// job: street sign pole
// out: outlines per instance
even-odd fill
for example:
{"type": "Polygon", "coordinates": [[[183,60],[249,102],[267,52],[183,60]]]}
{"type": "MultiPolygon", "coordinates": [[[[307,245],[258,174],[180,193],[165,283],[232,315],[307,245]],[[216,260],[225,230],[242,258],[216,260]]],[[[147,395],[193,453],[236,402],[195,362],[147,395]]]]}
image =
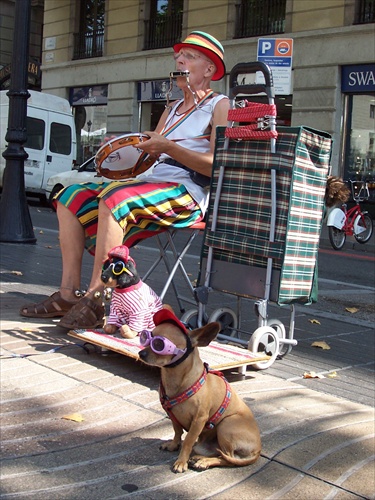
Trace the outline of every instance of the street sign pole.
{"type": "Polygon", "coordinates": [[[0,242],[15,243],[35,243],[36,239],[34,234],[25,191],[24,172],[24,162],[28,156],[23,146],[27,139],[26,123],[27,111],[27,100],[30,95],[27,90],[27,75],[31,10],[31,0],[16,0],[15,5],[15,15],[11,79],[10,88],[7,94],[9,98],[9,105],[8,128],[5,138],[8,144],[6,149],[3,153],[6,163],[3,180],[3,189],[0,204],[0,242]]]}

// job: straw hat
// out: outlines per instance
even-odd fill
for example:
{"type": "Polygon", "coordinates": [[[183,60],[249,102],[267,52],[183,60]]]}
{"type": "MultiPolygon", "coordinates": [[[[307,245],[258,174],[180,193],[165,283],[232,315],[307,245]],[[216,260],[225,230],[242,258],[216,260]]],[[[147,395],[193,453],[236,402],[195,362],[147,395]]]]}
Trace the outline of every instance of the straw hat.
{"type": "Polygon", "coordinates": [[[184,41],[174,45],[173,49],[177,54],[182,48],[189,47],[202,53],[214,63],[216,67],[216,71],[212,78],[213,81],[220,80],[225,74],[226,70],[224,62],[224,48],[218,40],[212,36],[204,32],[198,31],[192,31],[184,41]]]}

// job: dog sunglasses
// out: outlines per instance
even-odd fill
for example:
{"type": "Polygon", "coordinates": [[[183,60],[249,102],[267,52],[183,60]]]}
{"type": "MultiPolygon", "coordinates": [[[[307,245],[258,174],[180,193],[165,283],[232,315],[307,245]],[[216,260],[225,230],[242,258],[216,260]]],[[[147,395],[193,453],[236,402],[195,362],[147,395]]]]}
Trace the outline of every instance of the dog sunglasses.
{"type": "Polygon", "coordinates": [[[112,268],[112,273],[116,276],[118,276],[125,272],[131,276],[134,276],[129,269],[125,266],[124,262],[120,261],[112,262],[112,264],[108,258],[103,264],[102,266],[102,270],[105,271],[108,269],[112,268]]]}
{"type": "Polygon", "coordinates": [[[181,357],[186,351],[186,349],[179,349],[175,344],[164,337],[159,336],[153,337],[151,331],[147,330],[140,331],[140,344],[144,347],[150,346],[153,352],[160,355],[175,355],[181,357]]]}

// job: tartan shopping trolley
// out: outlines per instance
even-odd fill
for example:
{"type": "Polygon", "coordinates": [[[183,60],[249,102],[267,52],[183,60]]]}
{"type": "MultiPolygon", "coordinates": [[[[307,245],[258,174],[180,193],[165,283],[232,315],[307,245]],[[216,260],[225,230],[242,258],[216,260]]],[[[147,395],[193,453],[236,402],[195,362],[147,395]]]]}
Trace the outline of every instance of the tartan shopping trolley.
{"type": "Polygon", "coordinates": [[[276,111],[271,70],[265,63],[256,62],[237,64],[230,73],[230,108],[227,127],[218,127],[211,183],[211,193],[204,234],[198,280],[194,293],[197,308],[187,311],[180,319],[192,328],[213,321],[220,321],[223,326],[217,340],[237,343],[256,353],[266,353],[270,359],[254,364],[257,369],[267,369],[276,359],[288,353],[297,342],[294,338],[295,303],[308,304],[316,300],[317,256],[324,209],[324,198],[327,179],[329,173],[332,142],[329,134],[304,127],[276,127],[276,111]],[[254,307],[259,327],[251,334],[241,328],[241,309],[243,299],[255,300],[254,307]],[[208,316],[207,307],[212,291],[236,296],[237,310],[222,306],[208,316]],[[288,330],[280,320],[268,318],[267,306],[269,302],[290,306],[290,321],[288,330]],[[265,84],[237,85],[239,75],[252,74],[263,73],[265,84]],[[253,103],[243,100],[237,108],[236,97],[267,93],[268,104],[253,103]]]}

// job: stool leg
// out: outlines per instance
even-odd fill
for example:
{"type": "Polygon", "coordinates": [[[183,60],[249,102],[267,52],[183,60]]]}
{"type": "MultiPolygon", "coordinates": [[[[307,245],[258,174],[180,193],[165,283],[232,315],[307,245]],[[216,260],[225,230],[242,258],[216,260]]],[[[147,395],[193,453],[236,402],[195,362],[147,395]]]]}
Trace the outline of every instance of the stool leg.
{"type": "MultiPolygon", "coordinates": [[[[181,253],[178,253],[175,246],[173,242],[173,235],[168,235],[171,239],[170,245],[174,254],[175,259],[176,259],[175,263],[170,271],[168,270],[170,274],[168,279],[161,293],[160,297],[163,299],[171,283],[174,287],[176,292],[178,291],[175,287],[173,279],[176,272],[178,268],[179,268],[192,294],[194,294],[194,289],[190,281],[187,273],[184,267],[182,262],[183,258],[189,249],[193,241],[199,232],[199,230],[194,230],[190,236],[183,249],[181,253]]],[[[178,301],[180,301],[178,293],[177,293],[176,297],[178,301]]]]}
{"type": "Polygon", "coordinates": [[[196,305],[196,301],[194,297],[194,288],[190,280],[187,272],[183,264],[183,259],[200,230],[198,229],[193,229],[189,237],[185,243],[181,252],[178,251],[174,242],[174,238],[177,233],[178,229],[172,229],[164,232],[166,240],[164,244],[160,234],[156,235],[157,243],[159,250],[159,256],[156,260],[144,275],[142,279],[146,281],[162,260],[168,273],[168,278],[160,294],[159,295],[162,301],[163,301],[170,286],[172,285],[173,289],[181,314],[185,312],[184,302],[196,305]],[[178,269],[179,269],[184,279],[191,294],[191,299],[182,296],[177,287],[174,277],[178,269]],[[171,256],[168,257],[168,249],[173,255],[174,263],[171,262],[171,256]]]}

